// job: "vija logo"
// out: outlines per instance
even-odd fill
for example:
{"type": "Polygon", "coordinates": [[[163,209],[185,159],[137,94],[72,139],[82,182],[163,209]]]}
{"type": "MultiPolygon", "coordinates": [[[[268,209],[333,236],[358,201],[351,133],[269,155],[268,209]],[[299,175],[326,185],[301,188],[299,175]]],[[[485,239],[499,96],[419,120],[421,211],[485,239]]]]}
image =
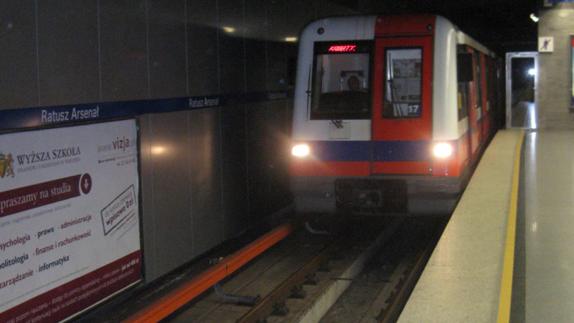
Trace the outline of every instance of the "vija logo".
{"type": "Polygon", "coordinates": [[[9,154],[4,154],[0,152],[0,176],[1,178],[8,177],[13,177],[15,176],[13,168],[13,164],[14,160],[13,159],[12,154],[8,153],[9,154]]]}
{"type": "Polygon", "coordinates": [[[125,152],[125,150],[129,148],[135,144],[135,140],[123,136],[122,138],[118,137],[116,137],[116,139],[112,141],[112,146],[114,150],[121,150],[125,152]]]}

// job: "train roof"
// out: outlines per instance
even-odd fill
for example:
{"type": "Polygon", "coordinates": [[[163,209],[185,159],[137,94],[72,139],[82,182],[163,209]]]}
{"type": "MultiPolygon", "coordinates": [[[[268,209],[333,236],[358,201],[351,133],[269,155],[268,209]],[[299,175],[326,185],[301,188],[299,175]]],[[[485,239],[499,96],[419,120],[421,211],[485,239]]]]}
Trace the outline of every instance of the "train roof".
{"type": "Polygon", "coordinates": [[[468,45],[490,56],[496,57],[495,53],[490,50],[485,46],[480,43],[470,36],[466,34],[458,29],[457,30],[457,40],[459,44],[463,44],[468,45]]]}

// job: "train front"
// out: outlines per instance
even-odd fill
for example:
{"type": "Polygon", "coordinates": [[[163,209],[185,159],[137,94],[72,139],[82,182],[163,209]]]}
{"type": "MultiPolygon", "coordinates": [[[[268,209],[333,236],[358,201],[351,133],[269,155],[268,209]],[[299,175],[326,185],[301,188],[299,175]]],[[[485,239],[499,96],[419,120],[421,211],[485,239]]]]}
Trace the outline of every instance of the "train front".
{"type": "MultiPolygon", "coordinates": [[[[341,212],[365,215],[398,214],[434,214],[452,210],[460,185],[461,163],[457,155],[458,143],[456,112],[456,73],[452,79],[455,91],[451,98],[442,98],[441,106],[452,105],[453,113],[441,114],[443,130],[433,132],[432,89],[434,57],[434,38],[437,16],[420,15],[411,17],[394,17],[382,18],[374,16],[329,18],[310,23],[301,34],[295,95],[292,144],[291,181],[297,213],[332,214],[341,212]]],[[[457,71],[445,65],[440,77],[445,79],[457,71]]],[[[456,52],[456,41],[448,47],[456,52]]]]}

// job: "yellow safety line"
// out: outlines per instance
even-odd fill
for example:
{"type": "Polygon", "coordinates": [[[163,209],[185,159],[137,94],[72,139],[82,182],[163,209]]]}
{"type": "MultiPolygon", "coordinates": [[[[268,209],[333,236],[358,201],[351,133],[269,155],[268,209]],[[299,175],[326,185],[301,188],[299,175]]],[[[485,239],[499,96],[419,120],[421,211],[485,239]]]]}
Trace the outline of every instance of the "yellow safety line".
{"type": "Polygon", "coordinates": [[[519,188],[520,172],[521,152],[524,139],[524,131],[521,131],[520,138],[515,148],[514,162],[512,180],[512,185],[507,227],[503,267],[501,281],[497,323],[506,323],[510,321],[511,301],[514,264],[514,258],[516,231],[517,208],[519,188]]]}

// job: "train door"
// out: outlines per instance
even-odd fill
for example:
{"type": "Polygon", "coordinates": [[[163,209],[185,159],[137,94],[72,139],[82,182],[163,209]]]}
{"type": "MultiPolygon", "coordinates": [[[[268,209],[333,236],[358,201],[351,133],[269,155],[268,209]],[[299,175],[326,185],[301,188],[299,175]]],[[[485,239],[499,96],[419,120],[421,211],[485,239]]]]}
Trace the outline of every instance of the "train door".
{"type": "Polygon", "coordinates": [[[481,127],[482,125],[481,133],[483,142],[486,142],[488,139],[490,131],[490,102],[489,98],[490,94],[490,90],[488,86],[489,71],[488,67],[487,58],[486,54],[480,53],[480,60],[481,78],[480,83],[482,95],[481,99],[482,105],[482,112],[481,127]]]}
{"type": "Polygon", "coordinates": [[[431,91],[433,55],[433,46],[432,35],[414,37],[376,38],[374,59],[375,69],[373,84],[373,89],[383,89],[373,91],[372,128],[373,151],[371,173],[376,174],[428,174],[431,165],[429,154],[429,143],[432,138],[432,95],[431,91]]]}
{"type": "Polygon", "coordinates": [[[479,83],[480,85],[480,71],[478,63],[478,56],[474,50],[465,46],[464,52],[471,54],[473,73],[472,81],[469,84],[469,104],[470,104],[468,113],[469,123],[470,145],[470,153],[471,159],[477,158],[481,141],[481,123],[482,115],[480,98],[481,96],[479,83]]]}

